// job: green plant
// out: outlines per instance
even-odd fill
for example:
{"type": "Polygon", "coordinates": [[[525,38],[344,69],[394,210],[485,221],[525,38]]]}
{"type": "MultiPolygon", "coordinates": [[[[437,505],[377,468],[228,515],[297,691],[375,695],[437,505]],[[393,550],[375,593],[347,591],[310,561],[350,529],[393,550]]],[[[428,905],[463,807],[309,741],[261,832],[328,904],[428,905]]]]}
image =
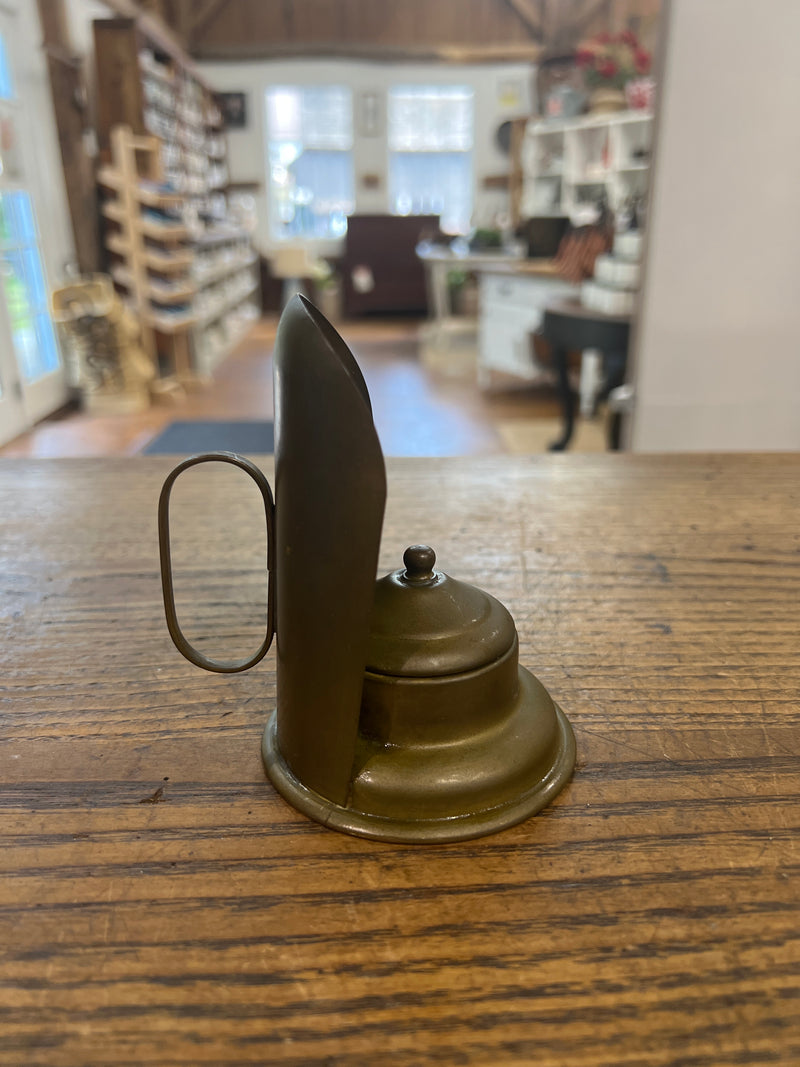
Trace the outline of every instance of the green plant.
{"type": "Polygon", "coordinates": [[[467,273],[462,269],[450,269],[447,273],[447,284],[450,289],[456,290],[463,286],[467,279],[467,273]]]}
{"type": "Polygon", "coordinates": [[[469,243],[470,249],[475,250],[497,249],[502,247],[503,241],[503,236],[500,230],[496,229],[481,228],[477,228],[470,234],[469,243]]]}
{"type": "Polygon", "coordinates": [[[314,261],[312,276],[315,283],[322,289],[335,288],[339,282],[339,277],[337,272],[331,263],[323,259],[318,259],[314,261]]]}

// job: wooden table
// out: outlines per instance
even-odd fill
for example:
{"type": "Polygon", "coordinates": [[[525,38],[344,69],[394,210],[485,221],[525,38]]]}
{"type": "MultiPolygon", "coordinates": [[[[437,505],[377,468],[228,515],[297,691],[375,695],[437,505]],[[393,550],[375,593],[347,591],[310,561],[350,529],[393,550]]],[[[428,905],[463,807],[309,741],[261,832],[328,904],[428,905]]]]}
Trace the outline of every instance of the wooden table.
{"type": "Polygon", "coordinates": [[[452,271],[471,271],[499,265],[508,265],[520,263],[523,258],[522,246],[509,252],[503,249],[470,250],[462,247],[457,243],[455,247],[438,245],[427,242],[422,242],[416,246],[416,254],[425,267],[429,298],[429,311],[434,322],[440,325],[446,321],[451,313],[447,276],[452,271]]]}
{"type": "MultiPolygon", "coordinates": [[[[186,664],[166,638],[158,580],[154,505],[169,460],[5,461],[0,464],[3,663],[0,673],[2,820],[0,1063],[19,1065],[385,1064],[704,1065],[800,1063],[800,895],[797,878],[800,694],[800,460],[797,456],[647,457],[626,455],[391,461],[382,568],[397,567],[404,546],[423,539],[436,547],[444,570],[492,591],[512,609],[520,632],[522,661],[538,674],[571,717],[579,747],[574,780],[544,813],[490,839],[430,848],[377,844],[327,831],[288,808],[263,776],[258,743],[275,688],[272,657],[245,676],[210,676],[186,664]]],[[[199,478],[176,497],[176,552],[197,631],[233,631],[237,646],[259,598],[256,502],[246,484],[199,478]]]]}

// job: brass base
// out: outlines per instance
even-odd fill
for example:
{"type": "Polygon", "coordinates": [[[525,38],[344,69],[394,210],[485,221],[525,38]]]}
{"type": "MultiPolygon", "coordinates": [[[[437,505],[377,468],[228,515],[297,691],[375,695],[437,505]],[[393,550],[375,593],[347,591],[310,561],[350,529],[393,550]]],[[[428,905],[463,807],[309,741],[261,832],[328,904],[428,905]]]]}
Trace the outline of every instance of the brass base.
{"type": "MultiPolygon", "coordinates": [[[[319,823],[345,833],[391,842],[422,843],[444,843],[480,837],[515,825],[542,809],[556,796],[572,775],[576,754],[574,735],[566,717],[538,680],[523,668],[519,668],[520,687],[518,697],[509,715],[508,745],[516,747],[513,761],[518,765],[512,781],[507,781],[504,802],[479,805],[470,794],[469,782],[466,776],[462,808],[442,816],[400,818],[368,810],[366,803],[358,804],[358,797],[371,797],[369,806],[394,808],[394,796],[386,798],[382,792],[381,762],[388,771],[382,780],[391,784],[399,753],[384,756],[379,752],[373,757],[370,787],[359,786],[359,775],[353,785],[354,806],[348,807],[334,803],[308,788],[294,776],[278,749],[276,733],[277,712],[272,712],[263,736],[262,755],[267,774],[280,794],[295,808],[319,823]],[[520,734],[519,725],[540,723],[542,719],[549,720],[544,732],[550,736],[545,751],[540,730],[520,734]],[[529,775],[519,783],[520,747],[529,749],[529,775]]],[[[409,808],[424,811],[424,794],[420,802],[419,776],[409,778],[409,808]]],[[[408,751],[402,758],[413,764],[425,762],[435,754],[423,752],[408,751]]],[[[431,806],[435,808],[438,801],[437,785],[431,784],[431,806]]],[[[465,751],[462,766],[466,769],[472,755],[465,751]]]]}

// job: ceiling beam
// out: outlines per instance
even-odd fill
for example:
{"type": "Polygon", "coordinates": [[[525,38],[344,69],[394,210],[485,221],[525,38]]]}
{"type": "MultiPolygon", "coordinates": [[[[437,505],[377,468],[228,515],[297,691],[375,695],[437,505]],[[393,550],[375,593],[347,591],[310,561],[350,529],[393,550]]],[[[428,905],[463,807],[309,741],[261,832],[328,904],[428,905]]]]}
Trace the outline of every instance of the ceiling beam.
{"type": "Polygon", "coordinates": [[[195,68],[176,32],[158,16],[145,12],[136,0],[101,0],[104,4],[119,16],[136,20],[145,35],[162,50],[172,56],[200,82],[206,84],[202,75],[195,68]]]}
{"type": "Polygon", "coordinates": [[[272,43],[243,42],[232,45],[219,45],[199,42],[192,47],[194,59],[224,61],[293,58],[338,58],[396,62],[484,63],[516,62],[533,64],[539,60],[542,50],[540,44],[512,42],[482,45],[462,44],[449,45],[389,46],[378,44],[339,42],[284,42],[272,43]]]}
{"type": "Polygon", "coordinates": [[[573,25],[577,34],[581,35],[597,16],[599,16],[604,10],[608,11],[610,7],[610,0],[585,0],[582,6],[582,10],[577,11],[573,19],[573,25]]]}
{"type": "Polygon", "coordinates": [[[533,39],[541,42],[543,35],[542,0],[506,0],[507,5],[511,8],[524,24],[533,39]]]}
{"type": "Polygon", "coordinates": [[[227,0],[203,0],[199,3],[193,3],[186,6],[187,13],[186,18],[186,31],[187,40],[191,40],[203,31],[225,5],[227,0]]]}

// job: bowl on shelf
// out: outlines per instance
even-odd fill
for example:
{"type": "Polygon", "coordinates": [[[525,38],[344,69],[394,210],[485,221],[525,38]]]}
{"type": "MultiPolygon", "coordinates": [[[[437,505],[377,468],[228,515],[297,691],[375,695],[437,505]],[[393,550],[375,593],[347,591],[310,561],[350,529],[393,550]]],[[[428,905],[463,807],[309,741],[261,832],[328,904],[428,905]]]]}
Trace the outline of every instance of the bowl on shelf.
{"type": "Polygon", "coordinates": [[[625,94],[621,89],[600,87],[592,90],[590,97],[590,113],[597,114],[614,113],[626,109],[627,105],[625,94]]]}

